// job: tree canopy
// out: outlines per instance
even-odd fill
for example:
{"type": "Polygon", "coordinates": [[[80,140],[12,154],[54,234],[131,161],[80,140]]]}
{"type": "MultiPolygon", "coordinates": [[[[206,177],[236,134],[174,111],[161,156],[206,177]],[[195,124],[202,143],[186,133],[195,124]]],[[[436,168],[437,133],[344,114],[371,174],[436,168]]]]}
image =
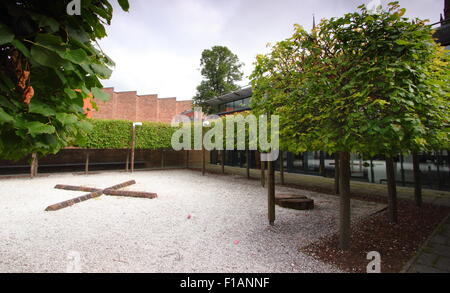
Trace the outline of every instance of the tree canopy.
{"type": "Polygon", "coordinates": [[[276,44],[269,55],[258,56],[251,82],[254,88],[253,107],[257,112],[276,111],[281,115],[281,132],[285,146],[295,152],[310,150],[324,150],[329,152],[344,151],[366,154],[390,154],[441,147],[446,148],[449,142],[449,58],[444,49],[433,40],[433,31],[423,20],[403,18],[404,10],[394,1],[387,9],[375,14],[369,13],[364,5],[359,7],[359,12],[350,13],[338,18],[324,19],[311,33],[296,25],[293,37],[276,44]]]}
{"type": "MultiPolygon", "coordinates": [[[[23,0],[21,1],[1,1],[0,7],[0,157],[6,159],[18,159],[32,153],[37,153],[43,155],[56,152],[66,145],[75,141],[86,131],[91,130],[91,125],[86,121],[82,101],[91,94],[97,99],[106,100],[109,96],[101,91],[102,85],[99,79],[106,79],[110,77],[114,63],[98,46],[97,40],[106,36],[105,25],[110,24],[114,7],[106,0],[81,0],[81,15],[69,15],[66,11],[68,1],[38,0],[23,0]]],[[[127,11],[129,7],[128,0],[118,0],[122,9],[127,11]]]]}
{"type": "Polygon", "coordinates": [[[446,149],[449,145],[450,81],[449,56],[441,46],[434,41],[432,28],[423,20],[403,18],[405,12],[396,1],[388,4],[388,10],[381,9],[375,13],[370,13],[363,4],[358,11],[337,18],[325,19],[309,33],[298,24],[292,37],[276,44],[270,54],[258,56],[254,72],[251,77],[253,89],[252,107],[256,113],[278,113],[280,117],[281,146],[295,152],[323,150],[332,153],[339,153],[340,235],[340,248],[348,249],[350,239],[350,152],[372,156],[378,154],[386,156],[386,172],[388,184],[388,214],[390,221],[397,222],[395,178],[393,158],[396,154],[438,148],[446,149]]]}
{"type": "Polygon", "coordinates": [[[203,79],[197,89],[197,93],[193,98],[195,105],[200,106],[204,108],[204,112],[208,112],[209,109],[204,102],[214,97],[228,93],[239,88],[239,86],[235,83],[242,80],[243,72],[240,70],[243,64],[239,62],[238,56],[234,54],[225,46],[215,46],[210,49],[203,50],[200,63],[201,67],[201,72],[203,79]]]}

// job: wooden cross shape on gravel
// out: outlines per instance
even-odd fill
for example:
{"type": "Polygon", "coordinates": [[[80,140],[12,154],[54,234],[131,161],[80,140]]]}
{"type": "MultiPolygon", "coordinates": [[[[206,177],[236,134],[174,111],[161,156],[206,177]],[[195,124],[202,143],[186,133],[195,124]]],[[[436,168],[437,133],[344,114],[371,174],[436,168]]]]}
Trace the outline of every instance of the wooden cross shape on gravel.
{"type": "Polygon", "coordinates": [[[60,185],[55,186],[56,189],[60,189],[73,191],[77,191],[90,192],[83,196],[75,198],[52,205],[47,207],[44,211],[56,211],[73,205],[90,199],[98,197],[104,194],[112,196],[120,196],[141,198],[145,198],[152,199],[157,197],[157,193],[153,193],[129,191],[118,190],[137,183],[133,180],[104,189],[100,189],[80,186],[60,185]]]}

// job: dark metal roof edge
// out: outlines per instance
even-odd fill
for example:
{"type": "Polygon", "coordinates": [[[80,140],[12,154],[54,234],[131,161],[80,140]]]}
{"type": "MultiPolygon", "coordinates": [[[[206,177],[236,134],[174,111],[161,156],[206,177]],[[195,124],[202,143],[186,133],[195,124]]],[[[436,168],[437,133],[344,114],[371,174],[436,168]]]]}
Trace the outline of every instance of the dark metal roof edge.
{"type": "Polygon", "coordinates": [[[252,94],[252,90],[251,86],[245,86],[247,87],[243,87],[238,90],[234,91],[218,97],[213,98],[207,101],[206,100],[206,104],[211,105],[215,105],[219,104],[223,102],[229,102],[233,101],[250,97],[252,94]],[[249,94],[243,94],[241,93],[248,91],[249,91],[249,94]]]}

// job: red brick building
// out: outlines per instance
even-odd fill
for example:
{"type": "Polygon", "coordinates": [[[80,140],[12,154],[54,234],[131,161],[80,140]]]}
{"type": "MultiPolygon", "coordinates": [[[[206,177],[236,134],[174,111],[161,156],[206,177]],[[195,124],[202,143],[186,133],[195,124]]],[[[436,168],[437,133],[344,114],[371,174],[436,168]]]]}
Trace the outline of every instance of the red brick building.
{"type": "MultiPolygon", "coordinates": [[[[88,117],[102,119],[115,119],[137,121],[145,121],[171,123],[173,117],[186,111],[192,109],[192,100],[179,101],[175,98],[158,98],[157,94],[151,95],[137,95],[137,91],[123,92],[115,92],[113,88],[105,88],[104,91],[110,95],[110,98],[108,102],[96,101],[98,107],[98,111],[92,111],[87,113],[88,117]]],[[[85,109],[90,107],[85,103],[85,109]]]]}

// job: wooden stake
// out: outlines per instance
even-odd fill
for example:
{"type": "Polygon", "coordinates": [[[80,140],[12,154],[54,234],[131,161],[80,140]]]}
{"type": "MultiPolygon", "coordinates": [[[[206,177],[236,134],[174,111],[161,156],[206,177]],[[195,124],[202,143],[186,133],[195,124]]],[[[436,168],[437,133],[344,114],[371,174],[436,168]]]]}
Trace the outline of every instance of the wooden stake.
{"type": "Polygon", "coordinates": [[[34,178],[34,177],[36,174],[36,168],[35,168],[37,156],[36,153],[32,153],[31,157],[30,170],[30,178],[34,178]]]}
{"type": "MultiPolygon", "coordinates": [[[[105,191],[103,190],[92,189],[93,192],[90,193],[80,197],[75,198],[65,201],[49,206],[44,210],[46,211],[56,211],[73,205],[93,198],[100,197],[104,192],[105,191]]],[[[121,184],[115,185],[106,189],[105,190],[114,190],[123,188],[137,183],[133,180],[130,181],[128,181],[121,184]]],[[[72,186],[57,185],[55,188],[72,190],[77,187],[72,186]]],[[[84,187],[80,187],[80,189],[84,189],[84,187]]]]}
{"type": "Polygon", "coordinates": [[[152,199],[157,198],[157,194],[155,193],[142,192],[130,191],[125,191],[110,189],[106,189],[102,191],[105,195],[116,196],[130,197],[141,198],[145,198],[152,199]]]}
{"type": "Polygon", "coordinates": [[[129,172],[129,162],[130,152],[131,151],[127,150],[126,162],[125,171],[128,172],[129,172]]]}
{"type": "Polygon", "coordinates": [[[161,168],[164,169],[165,165],[165,155],[164,157],[165,151],[163,150],[161,150],[161,168]]]}
{"type": "Polygon", "coordinates": [[[189,150],[186,150],[185,153],[185,161],[186,159],[185,164],[186,169],[189,169],[189,150]]]}
{"type": "Polygon", "coordinates": [[[85,168],[85,174],[88,175],[89,171],[89,156],[90,156],[89,152],[86,152],[85,168]]]}

